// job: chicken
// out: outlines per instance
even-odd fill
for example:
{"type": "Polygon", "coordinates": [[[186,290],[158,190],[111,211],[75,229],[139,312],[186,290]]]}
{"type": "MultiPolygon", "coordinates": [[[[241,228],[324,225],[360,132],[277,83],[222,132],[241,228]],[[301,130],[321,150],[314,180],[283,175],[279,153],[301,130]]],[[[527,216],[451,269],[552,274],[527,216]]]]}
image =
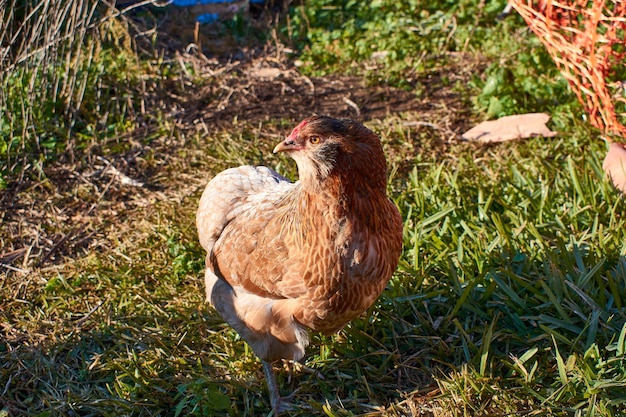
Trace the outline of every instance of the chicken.
{"type": "Polygon", "coordinates": [[[382,292],[397,266],[402,244],[402,220],[398,210],[386,195],[386,163],[380,141],[374,133],[355,121],[313,115],[301,122],[286,139],[275,147],[274,153],[284,152],[296,160],[300,180],[293,183],[267,167],[242,166],[223,171],[210,181],[201,198],[197,215],[197,226],[200,243],[207,252],[205,281],[207,298],[227,323],[233,327],[262,361],[267,379],[272,407],[278,414],[280,401],[271,362],[282,359],[298,361],[304,356],[309,330],[330,334],[337,332],[367,309],[382,292]]]}

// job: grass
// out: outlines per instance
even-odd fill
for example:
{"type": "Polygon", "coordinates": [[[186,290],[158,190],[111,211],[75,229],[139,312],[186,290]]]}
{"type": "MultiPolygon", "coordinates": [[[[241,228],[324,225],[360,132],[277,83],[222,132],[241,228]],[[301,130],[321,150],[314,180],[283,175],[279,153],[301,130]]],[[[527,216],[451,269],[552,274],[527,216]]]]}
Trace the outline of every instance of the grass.
{"type": "MultiPolygon", "coordinates": [[[[605,179],[600,163],[607,147],[582,120],[581,110],[547,56],[516,15],[498,21],[501,3],[376,1],[369,6],[351,2],[316,0],[279,13],[269,9],[256,18],[241,16],[223,26],[179,30],[179,37],[145,27],[165,27],[177,18],[159,9],[134,9],[121,16],[101,4],[81,16],[71,2],[50,3],[51,15],[76,17],[49,25],[73,36],[66,38],[53,31],[31,39],[59,46],[20,61],[20,51],[3,57],[1,112],[0,345],[0,412],[4,415],[267,415],[270,409],[260,364],[246,344],[203,302],[203,253],[196,239],[194,219],[197,202],[207,180],[226,167],[257,162],[294,176],[294,163],[270,155],[271,148],[295,123],[279,105],[270,120],[249,112],[235,100],[237,80],[245,81],[247,97],[271,100],[270,94],[298,85],[292,79],[316,82],[352,77],[394,95],[408,90],[425,111],[375,113],[359,103],[365,123],[381,135],[390,166],[389,192],[404,216],[404,250],[398,270],[375,306],[333,338],[314,335],[302,368],[277,374],[285,395],[295,390],[296,415],[445,416],[537,415],[548,416],[618,416],[626,413],[626,263],[624,199],[605,179]],[[525,111],[549,111],[560,137],[486,146],[459,142],[458,135],[479,119],[525,111]],[[231,34],[232,44],[212,43],[205,54],[184,51],[187,40],[206,45],[226,32],[231,34]],[[280,69],[282,78],[252,83],[262,66],[280,69]],[[206,119],[202,109],[225,105],[229,120],[206,119]]],[[[0,30],[2,47],[19,27],[37,29],[40,17],[21,27],[18,12],[0,30]]],[[[309,114],[309,95],[293,102],[300,118],[309,114]]],[[[347,104],[339,98],[333,105],[343,112],[347,104]]],[[[36,3],[16,2],[27,9],[36,3]]]]}
{"type": "MultiPolygon", "coordinates": [[[[596,411],[618,416],[620,408],[606,407],[606,398],[594,403],[591,387],[602,385],[606,362],[623,365],[623,355],[616,355],[624,324],[623,310],[624,292],[622,222],[619,218],[620,199],[610,197],[613,192],[606,184],[598,184],[597,179],[601,173],[595,151],[584,157],[575,157],[566,140],[559,140],[564,152],[555,154],[553,148],[541,150],[543,144],[528,144],[496,162],[487,160],[478,167],[469,158],[462,160],[466,166],[457,170],[441,165],[428,169],[422,178],[416,169],[411,177],[414,198],[400,203],[418,213],[409,232],[405,268],[410,278],[399,287],[411,289],[399,297],[411,298],[411,294],[437,293],[438,304],[431,299],[424,300],[430,316],[443,318],[437,329],[455,340],[449,362],[468,364],[469,368],[440,380],[442,391],[448,391],[454,401],[473,407],[472,415],[485,405],[481,400],[476,409],[476,396],[504,394],[482,386],[484,378],[502,379],[521,390],[506,393],[521,398],[529,396],[550,409],[596,411]],[[409,284],[415,275],[426,277],[417,289],[409,284]],[[524,365],[530,359],[531,372],[524,365]],[[476,378],[478,383],[464,382],[476,378]],[[522,155],[532,149],[532,155],[522,155]]],[[[618,376],[613,394],[623,399],[623,381],[618,376]]],[[[407,322],[418,322],[414,314],[407,322]]]]}
{"type": "MultiPolygon", "coordinates": [[[[0,11],[5,18],[6,24],[0,28],[0,40],[5,46],[2,51],[0,83],[3,91],[0,101],[3,111],[0,117],[0,188],[5,188],[16,172],[42,177],[39,172],[49,162],[57,160],[60,156],[72,159],[81,157],[85,148],[107,145],[118,138],[136,130],[136,125],[158,116],[157,112],[146,113],[146,98],[150,93],[155,73],[151,61],[140,62],[136,50],[147,41],[145,37],[134,36],[128,21],[116,19],[116,10],[99,2],[52,2],[43,4],[28,0],[12,0],[3,4],[0,11]]],[[[118,142],[116,152],[127,146],[118,142]]]]}

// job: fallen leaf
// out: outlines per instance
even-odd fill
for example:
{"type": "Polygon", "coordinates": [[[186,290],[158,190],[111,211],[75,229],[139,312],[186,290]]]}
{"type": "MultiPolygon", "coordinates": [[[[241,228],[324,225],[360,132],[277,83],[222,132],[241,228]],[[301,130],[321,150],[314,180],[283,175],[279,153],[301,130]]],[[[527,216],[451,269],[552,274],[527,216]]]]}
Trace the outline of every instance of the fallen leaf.
{"type": "Polygon", "coordinates": [[[530,113],[528,114],[506,116],[496,120],[483,122],[464,133],[461,137],[466,140],[476,140],[485,143],[494,143],[537,136],[550,137],[556,136],[557,132],[551,131],[546,125],[550,118],[550,116],[544,113],[530,113]]]}
{"type": "Polygon", "coordinates": [[[623,193],[626,193],[626,150],[623,145],[616,143],[610,143],[608,151],[603,163],[603,168],[605,172],[611,179],[615,187],[623,193]]]}
{"type": "Polygon", "coordinates": [[[283,74],[282,70],[278,68],[263,67],[261,68],[257,68],[252,70],[250,74],[255,77],[267,80],[272,80],[277,78],[283,74]]]}

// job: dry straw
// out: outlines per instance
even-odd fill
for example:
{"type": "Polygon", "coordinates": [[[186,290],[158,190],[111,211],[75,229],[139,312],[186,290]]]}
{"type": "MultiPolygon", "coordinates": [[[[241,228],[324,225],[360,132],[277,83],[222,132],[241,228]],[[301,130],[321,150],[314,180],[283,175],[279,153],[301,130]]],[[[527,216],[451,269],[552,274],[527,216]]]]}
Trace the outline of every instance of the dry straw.
{"type": "Polygon", "coordinates": [[[22,81],[28,84],[26,100],[28,104],[40,102],[43,95],[49,94],[55,100],[59,97],[76,97],[78,61],[83,51],[83,47],[86,42],[88,30],[95,30],[91,23],[95,18],[98,2],[69,1],[55,0],[43,2],[28,0],[10,0],[6,2],[0,1],[0,81],[8,83],[10,78],[23,77],[22,81]],[[50,79],[40,79],[42,73],[50,79]],[[62,67],[58,66],[63,62],[67,63],[62,67]]]}
{"type": "Polygon", "coordinates": [[[588,114],[591,124],[602,131],[614,141],[626,143],[626,79],[620,79],[620,70],[622,78],[626,78],[624,63],[626,56],[626,1],[620,0],[558,0],[510,0],[511,5],[518,11],[545,46],[567,80],[588,114]]]}

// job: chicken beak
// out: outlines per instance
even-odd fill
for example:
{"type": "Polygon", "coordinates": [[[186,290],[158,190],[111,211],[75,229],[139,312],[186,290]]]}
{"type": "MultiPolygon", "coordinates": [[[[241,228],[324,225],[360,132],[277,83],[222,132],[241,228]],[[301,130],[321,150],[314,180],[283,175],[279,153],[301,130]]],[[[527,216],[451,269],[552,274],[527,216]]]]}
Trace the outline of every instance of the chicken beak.
{"type": "Polygon", "coordinates": [[[281,142],[274,148],[273,153],[284,152],[292,151],[300,149],[300,148],[293,139],[288,138],[281,142]]]}

